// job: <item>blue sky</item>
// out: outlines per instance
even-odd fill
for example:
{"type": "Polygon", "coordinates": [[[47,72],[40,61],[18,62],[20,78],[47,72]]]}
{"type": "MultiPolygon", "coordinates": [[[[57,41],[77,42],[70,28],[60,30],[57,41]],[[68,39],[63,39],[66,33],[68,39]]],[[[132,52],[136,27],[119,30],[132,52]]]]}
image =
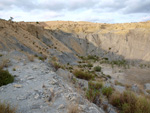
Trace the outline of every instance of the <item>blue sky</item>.
{"type": "Polygon", "coordinates": [[[14,21],[48,21],[55,20],[76,21],[87,21],[103,23],[117,23],[134,22],[145,21],[150,20],[150,0],[124,0],[126,1],[120,0],[0,0],[0,18],[8,20],[10,17],[14,17],[14,21]]]}

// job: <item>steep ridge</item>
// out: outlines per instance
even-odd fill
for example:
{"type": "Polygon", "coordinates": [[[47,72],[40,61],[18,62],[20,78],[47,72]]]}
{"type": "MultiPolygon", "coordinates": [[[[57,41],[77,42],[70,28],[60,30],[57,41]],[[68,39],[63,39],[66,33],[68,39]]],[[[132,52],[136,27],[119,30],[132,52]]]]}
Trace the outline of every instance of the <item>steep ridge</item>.
{"type": "Polygon", "coordinates": [[[33,54],[40,54],[48,56],[56,53],[55,50],[59,54],[66,54],[72,56],[76,56],[76,54],[81,55],[85,55],[92,54],[104,57],[108,57],[110,59],[121,59],[123,58],[131,60],[150,61],[150,36],[149,38],[150,32],[150,22],[133,23],[117,24],[105,24],[85,22],[58,21],[40,22],[27,22],[29,23],[23,22],[13,22],[2,20],[0,20],[0,46],[1,50],[15,50],[13,49],[24,51],[33,54]]]}
{"type": "Polygon", "coordinates": [[[88,54],[92,53],[98,55],[105,55],[110,58],[112,58],[113,55],[118,56],[123,56],[125,59],[136,60],[150,61],[149,51],[150,47],[149,43],[150,41],[149,34],[150,36],[150,22],[133,23],[117,24],[108,24],[88,23],[77,22],[71,23],[68,22],[68,24],[64,23],[65,24],[57,22],[56,21],[55,27],[51,22],[47,22],[47,25],[51,26],[49,28],[49,29],[53,29],[56,30],[56,28],[65,32],[74,34],[77,36],[74,36],[80,40],[81,39],[93,45],[95,47],[93,47],[90,45],[82,43],[82,41],[80,42],[82,49],[87,50],[86,53],[88,54]],[[101,49],[105,51],[108,54],[101,54],[102,51],[100,51],[101,49]],[[52,28],[51,24],[52,25],[54,26],[52,28]]]}

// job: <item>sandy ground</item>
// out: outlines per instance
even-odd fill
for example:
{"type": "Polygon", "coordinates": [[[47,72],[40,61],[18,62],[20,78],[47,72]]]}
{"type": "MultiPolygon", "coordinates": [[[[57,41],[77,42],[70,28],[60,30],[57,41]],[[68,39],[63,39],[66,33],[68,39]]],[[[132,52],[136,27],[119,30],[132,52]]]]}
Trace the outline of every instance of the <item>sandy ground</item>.
{"type": "Polygon", "coordinates": [[[108,65],[102,64],[101,66],[104,74],[109,75],[112,77],[112,81],[115,81],[116,80],[124,84],[126,84],[131,85],[136,84],[143,87],[145,85],[143,84],[150,83],[150,69],[148,68],[144,69],[137,67],[130,67],[129,69],[119,68],[121,67],[116,67],[112,69],[110,65],[108,65]]]}
{"type": "Polygon", "coordinates": [[[134,68],[129,69],[124,72],[126,76],[125,75],[125,79],[129,80],[130,81],[136,82],[137,84],[144,85],[146,83],[150,83],[150,69],[142,69],[134,67],[134,68]]]}

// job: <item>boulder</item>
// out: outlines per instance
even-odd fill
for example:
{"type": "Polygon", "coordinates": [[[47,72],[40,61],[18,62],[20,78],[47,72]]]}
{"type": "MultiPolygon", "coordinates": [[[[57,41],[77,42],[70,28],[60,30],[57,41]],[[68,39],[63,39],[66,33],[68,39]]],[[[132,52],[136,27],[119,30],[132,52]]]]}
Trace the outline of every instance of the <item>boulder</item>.
{"type": "Polygon", "coordinates": [[[123,86],[115,85],[114,88],[115,90],[121,93],[122,93],[127,89],[123,86]]]}
{"type": "Polygon", "coordinates": [[[146,83],[144,86],[145,90],[150,90],[150,83],[146,83]]]}
{"type": "Polygon", "coordinates": [[[134,84],[131,86],[131,90],[135,92],[135,93],[139,93],[140,90],[138,86],[136,85],[138,84],[134,84]]]}

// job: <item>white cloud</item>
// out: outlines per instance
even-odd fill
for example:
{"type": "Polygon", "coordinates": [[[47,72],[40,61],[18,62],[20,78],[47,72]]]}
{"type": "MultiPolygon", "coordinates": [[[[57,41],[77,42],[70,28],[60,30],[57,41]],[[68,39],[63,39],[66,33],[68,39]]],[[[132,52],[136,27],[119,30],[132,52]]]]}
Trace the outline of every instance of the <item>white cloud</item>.
{"type": "Polygon", "coordinates": [[[120,0],[67,0],[17,0],[3,0],[1,1],[0,2],[0,18],[9,19],[10,16],[14,17],[15,22],[16,21],[40,21],[59,20],[63,20],[82,21],[103,22],[115,23],[124,22],[131,22],[140,21],[146,18],[146,20],[149,19],[147,15],[149,15],[150,11],[150,1],[148,0],[128,0],[124,1],[120,0]]]}
{"type": "Polygon", "coordinates": [[[146,21],[150,20],[150,16],[146,16],[144,17],[143,17],[139,20],[142,21],[146,21]]]}

